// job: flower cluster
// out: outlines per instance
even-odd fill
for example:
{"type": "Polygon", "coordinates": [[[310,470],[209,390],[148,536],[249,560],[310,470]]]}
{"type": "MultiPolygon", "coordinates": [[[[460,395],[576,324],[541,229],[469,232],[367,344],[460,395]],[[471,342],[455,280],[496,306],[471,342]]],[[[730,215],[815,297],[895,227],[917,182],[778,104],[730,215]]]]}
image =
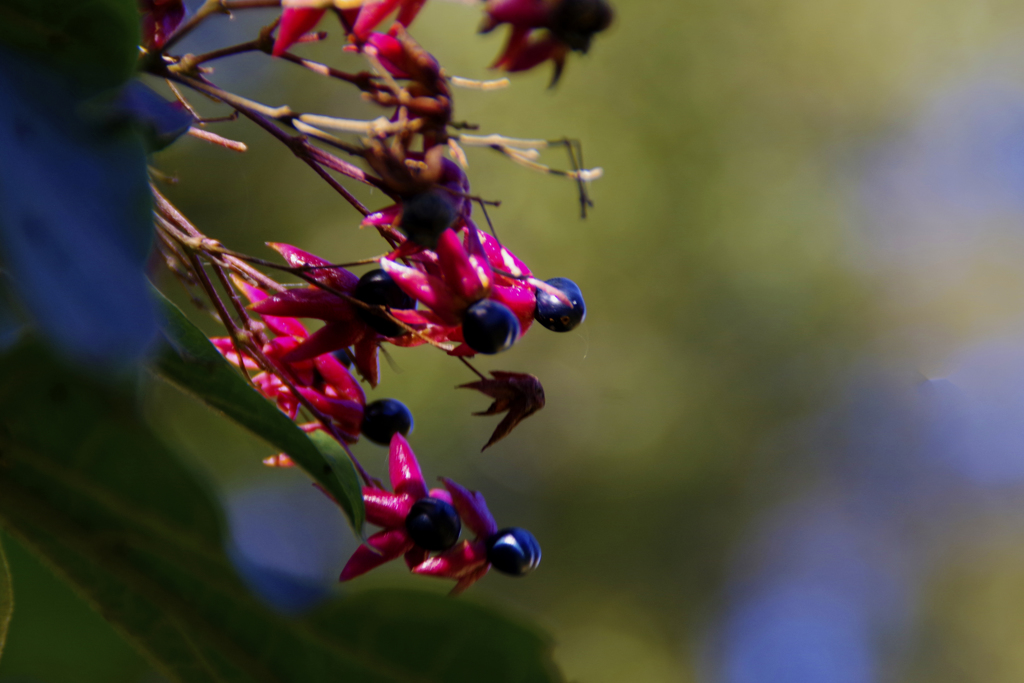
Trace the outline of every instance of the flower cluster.
{"type": "Polygon", "coordinates": [[[363,495],[368,521],[383,529],[367,538],[367,543],[356,550],[341,572],[340,581],[348,581],[401,556],[413,573],[457,580],[453,595],[463,591],[487,573],[491,567],[513,576],[522,576],[536,569],[541,559],[540,546],[529,531],[519,528],[507,528],[499,530],[481,494],[466,489],[451,480],[442,478],[444,489],[427,489],[419,464],[407,441],[399,434],[395,434],[390,443],[388,465],[393,492],[374,487],[364,487],[363,495]],[[459,541],[463,523],[475,534],[473,539],[459,541]]]}
{"type": "MultiPolygon", "coordinates": [[[[483,415],[505,414],[484,449],[508,435],[521,421],[545,406],[544,388],[533,374],[493,370],[488,378],[468,361],[477,354],[492,355],[509,349],[536,323],[555,332],[569,332],[583,322],[586,311],[580,288],[566,278],[541,279],[495,235],[483,198],[472,195],[463,145],[489,147],[530,168],[575,180],[583,207],[587,206],[586,183],[600,173],[579,168],[581,152],[564,139],[574,170],[561,172],[534,161],[547,142],[461,134],[473,124],[452,121],[452,86],[459,84],[406,31],[427,0],[282,0],[282,17],[262,30],[256,40],[198,55],[175,56],[167,52],[211,12],[201,10],[186,23],[182,0],[140,0],[146,70],[172,83],[193,135],[235,150],[244,146],[211,133],[176,87],[185,86],[233,108],[224,121],[243,115],[281,141],[363,215],[361,226],[376,229],[388,244],[387,254],[339,265],[290,244],[269,243],[284,263],[242,255],[202,236],[155,187],[158,244],[172,270],[189,290],[201,287],[230,334],[212,340],[217,349],[248,378],[253,386],[305,431],[323,430],[344,447],[366,485],[362,491],[368,522],[383,528],[357,549],[340,574],[345,582],[401,555],[412,573],[454,579],[459,593],[493,568],[516,577],[531,572],[540,561],[540,546],[530,533],[518,528],[498,528],[481,495],[444,478],[442,488],[428,490],[406,437],[412,429],[412,413],[394,398],[369,401],[357,375],[373,390],[380,382],[380,353],[384,344],[400,347],[434,346],[461,360],[479,379],[462,385],[494,399],[483,415]],[[325,76],[357,86],[365,100],[384,108],[388,114],[372,121],[354,121],[266,106],[217,88],[203,63],[254,49],[264,51],[325,76]],[[339,19],[347,39],[343,49],[364,56],[372,71],[348,74],[289,53],[294,44],[324,38],[310,33],[329,10],[339,19]],[[362,437],[387,446],[391,492],[364,470],[349,447],[362,437]],[[375,187],[390,200],[376,211],[363,206],[333,174],[375,187]],[[257,267],[291,273],[305,282],[298,285],[281,284],[257,267]],[[359,134],[358,145],[342,140],[330,130],[359,134]],[[352,155],[365,169],[328,152],[328,148],[352,155]],[[479,206],[490,232],[474,221],[474,207],[479,206]],[[398,16],[385,33],[376,30],[393,12],[398,16]],[[235,315],[221,299],[221,289],[229,292],[235,315]],[[348,269],[356,264],[372,266],[360,276],[348,269]],[[206,269],[216,272],[222,287],[213,286],[206,269]],[[303,320],[319,321],[319,327],[308,329],[303,320]]],[[[489,0],[483,31],[508,23],[512,32],[496,67],[519,72],[551,59],[560,74],[568,50],[586,51],[592,35],[608,26],[612,13],[603,0],[489,0]]],[[[256,7],[244,0],[219,0],[219,10],[256,7]]],[[[294,466],[286,453],[263,461],[271,466],[294,466]]]]}

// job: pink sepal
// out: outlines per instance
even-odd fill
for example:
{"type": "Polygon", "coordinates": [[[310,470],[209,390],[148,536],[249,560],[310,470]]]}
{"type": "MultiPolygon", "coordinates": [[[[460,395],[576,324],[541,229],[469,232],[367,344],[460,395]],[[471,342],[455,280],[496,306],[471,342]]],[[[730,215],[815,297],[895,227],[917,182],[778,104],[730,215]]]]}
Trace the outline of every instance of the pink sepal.
{"type": "Polygon", "coordinates": [[[401,211],[400,205],[395,204],[368,215],[362,220],[361,225],[367,227],[389,226],[397,224],[401,211]]]}
{"type": "Polygon", "coordinates": [[[379,380],[379,365],[378,350],[382,337],[372,330],[367,329],[363,336],[354,344],[354,363],[361,376],[370,384],[371,388],[375,388],[379,380]]]}
{"type": "MultiPolygon", "coordinates": [[[[479,237],[492,267],[502,270],[516,276],[524,276],[528,277],[532,274],[529,268],[509,250],[501,245],[496,238],[485,232],[478,231],[479,237]]],[[[502,285],[528,287],[526,281],[510,278],[497,274],[496,275],[502,285]]]]}
{"type": "Polygon", "coordinates": [[[483,565],[478,569],[459,579],[457,584],[449,593],[450,597],[458,595],[468,588],[485,575],[490,570],[490,564],[488,563],[483,565]]]}
{"type": "MultiPolygon", "coordinates": [[[[237,367],[240,365],[239,355],[235,348],[233,341],[228,337],[219,337],[215,338],[209,338],[211,342],[229,362],[237,367]]],[[[246,370],[261,370],[260,366],[251,358],[243,354],[241,362],[246,370]]]]}
{"type": "Polygon", "coordinates": [[[429,490],[429,496],[436,499],[442,500],[448,503],[448,504],[452,504],[452,499],[451,495],[447,490],[443,489],[434,488],[429,490]]]}
{"type": "Polygon", "coordinates": [[[345,321],[353,319],[355,313],[352,304],[335,294],[315,287],[292,289],[272,296],[262,301],[251,305],[250,309],[264,316],[268,315],[291,318],[311,318],[329,321],[345,321]]]}
{"type": "Polygon", "coordinates": [[[344,365],[331,354],[322,354],[314,359],[314,363],[328,388],[336,392],[339,397],[351,400],[365,405],[365,394],[358,382],[344,365]]]}
{"type": "Polygon", "coordinates": [[[405,553],[404,558],[406,564],[410,570],[413,569],[429,557],[429,552],[424,549],[418,547],[414,547],[405,553]]]}
{"type": "MultiPolygon", "coordinates": [[[[333,268],[320,268],[313,270],[309,270],[306,274],[318,282],[340,290],[349,295],[354,289],[359,279],[356,275],[341,267],[333,268]]],[[[289,266],[293,267],[312,266],[328,266],[330,262],[291,245],[280,243],[268,243],[269,246],[279,252],[285,259],[289,266]]]]}
{"type": "Polygon", "coordinates": [[[295,43],[306,33],[312,30],[324,15],[326,9],[304,8],[284,8],[272,51],[272,55],[276,57],[282,55],[289,47],[295,43]]]}
{"type": "Polygon", "coordinates": [[[526,47],[532,30],[530,27],[519,26],[513,25],[512,29],[505,47],[503,51],[492,65],[492,68],[507,68],[507,64],[512,63],[526,47]]]}
{"type": "Polygon", "coordinates": [[[411,496],[407,495],[391,493],[377,488],[363,487],[362,492],[368,522],[374,525],[389,528],[404,527],[406,517],[415,501],[411,496]]]}
{"type": "Polygon", "coordinates": [[[507,23],[517,26],[540,28],[548,25],[553,4],[542,0],[491,0],[487,5],[485,11],[491,23],[495,25],[502,23],[507,23]]]}
{"type": "Polygon", "coordinates": [[[449,324],[459,324],[456,303],[447,288],[445,282],[438,278],[409,267],[402,265],[386,259],[381,259],[380,265],[395,281],[404,292],[429,307],[449,324]]]}
{"type": "Polygon", "coordinates": [[[528,70],[550,59],[554,60],[560,69],[566,57],[567,47],[562,43],[552,36],[547,36],[538,40],[529,42],[520,48],[513,54],[506,56],[501,65],[506,71],[515,72],[528,70]]]}
{"type": "Polygon", "coordinates": [[[532,289],[519,287],[507,287],[496,285],[492,287],[490,298],[507,306],[516,316],[520,324],[520,335],[525,334],[534,321],[534,312],[536,308],[536,298],[532,289]]]}
{"type": "Polygon", "coordinates": [[[470,542],[463,540],[452,548],[438,555],[426,559],[411,571],[417,574],[446,578],[453,578],[458,579],[466,576],[477,570],[483,565],[487,564],[486,549],[483,541],[470,542]]]}
{"type": "Polygon", "coordinates": [[[391,440],[389,450],[389,475],[394,492],[409,495],[416,500],[426,497],[428,493],[420,468],[414,454],[405,438],[399,433],[395,433],[391,440]]]}
{"type": "Polygon", "coordinates": [[[339,577],[339,581],[348,581],[400,556],[415,547],[404,528],[381,531],[369,537],[366,542],[380,553],[376,553],[365,545],[360,545],[353,554],[344,567],[339,577]]]}
{"type": "Polygon", "coordinates": [[[311,359],[326,353],[351,346],[364,334],[364,326],[346,322],[329,322],[318,330],[303,343],[282,358],[286,362],[296,362],[311,359]]]}
{"type": "Polygon", "coordinates": [[[478,258],[476,262],[471,262],[471,258],[453,230],[448,228],[438,238],[436,250],[445,283],[458,299],[468,304],[486,297],[490,289],[491,281],[490,269],[484,258],[478,258]]]}
{"type": "Polygon", "coordinates": [[[357,402],[343,399],[328,397],[312,389],[301,387],[295,387],[297,391],[319,410],[338,422],[340,427],[349,434],[355,435],[360,433],[363,414],[363,406],[357,402]]]}
{"type": "Polygon", "coordinates": [[[441,477],[441,481],[452,497],[452,504],[458,512],[464,523],[480,538],[486,538],[497,531],[497,525],[487,506],[483,496],[478,492],[469,490],[449,479],[441,477]]]}
{"type": "Polygon", "coordinates": [[[374,29],[402,2],[407,0],[367,0],[363,5],[353,27],[353,33],[357,41],[361,42],[366,40],[374,29]]]}

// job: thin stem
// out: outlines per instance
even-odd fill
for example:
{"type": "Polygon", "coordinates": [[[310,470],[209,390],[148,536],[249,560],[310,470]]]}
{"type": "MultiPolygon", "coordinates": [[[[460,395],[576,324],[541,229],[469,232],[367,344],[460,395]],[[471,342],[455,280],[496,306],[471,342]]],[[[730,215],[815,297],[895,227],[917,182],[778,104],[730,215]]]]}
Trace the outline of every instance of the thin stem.
{"type": "Polygon", "coordinates": [[[465,357],[459,356],[459,360],[475,374],[482,380],[487,380],[487,377],[474,367],[465,357]]]}

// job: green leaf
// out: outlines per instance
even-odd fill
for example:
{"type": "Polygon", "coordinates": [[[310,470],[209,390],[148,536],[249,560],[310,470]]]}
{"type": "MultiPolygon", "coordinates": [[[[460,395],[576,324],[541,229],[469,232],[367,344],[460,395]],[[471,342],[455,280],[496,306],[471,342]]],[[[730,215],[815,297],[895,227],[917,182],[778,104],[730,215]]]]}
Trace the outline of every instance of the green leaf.
{"type": "Polygon", "coordinates": [[[221,515],[210,494],[147,428],[130,396],[61,368],[41,346],[26,342],[0,359],[0,524],[51,565],[171,679],[189,683],[392,683],[416,681],[422,683],[529,683],[561,680],[550,659],[550,644],[545,637],[490,610],[456,599],[410,591],[373,591],[347,597],[303,619],[288,619],[269,610],[243,587],[223,551],[221,515]]]}
{"type": "Polygon", "coordinates": [[[0,44],[38,60],[59,71],[72,80],[81,96],[123,83],[136,67],[140,37],[140,14],[135,0],[0,0],[0,44]]]}
{"type": "Polygon", "coordinates": [[[0,543],[0,659],[2,657],[9,627],[13,613],[14,605],[14,601],[10,571],[3,548],[2,543],[0,543]]]}
{"type": "Polygon", "coordinates": [[[362,535],[365,513],[359,481],[353,466],[340,446],[325,434],[314,435],[313,441],[273,404],[257,392],[217,350],[202,332],[172,303],[157,293],[164,319],[164,332],[170,345],[162,350],[152,368],[159,376],[198,398],[286,453],[333,496],[345,512],[356,534],[362,535]]]}

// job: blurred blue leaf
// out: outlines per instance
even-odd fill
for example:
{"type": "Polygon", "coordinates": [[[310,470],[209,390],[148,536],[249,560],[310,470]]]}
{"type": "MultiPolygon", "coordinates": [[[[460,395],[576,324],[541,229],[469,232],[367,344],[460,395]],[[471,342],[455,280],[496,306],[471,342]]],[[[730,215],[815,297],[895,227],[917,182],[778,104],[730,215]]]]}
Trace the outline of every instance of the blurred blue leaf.
{"type": "Polygon", "coordinates": [[[156,335],[156,318],[143,270],[151,232],[150,204],[145,153],[137,135],[116,135],[98,129],[78,116],[79,104],[66,81],[53,72],[0,51],[0,150],[0,244],[4,266],[10,273],[14,290],[42,331],[68,355],[84,363],[127,363],[141,356],[156,335]]]}

